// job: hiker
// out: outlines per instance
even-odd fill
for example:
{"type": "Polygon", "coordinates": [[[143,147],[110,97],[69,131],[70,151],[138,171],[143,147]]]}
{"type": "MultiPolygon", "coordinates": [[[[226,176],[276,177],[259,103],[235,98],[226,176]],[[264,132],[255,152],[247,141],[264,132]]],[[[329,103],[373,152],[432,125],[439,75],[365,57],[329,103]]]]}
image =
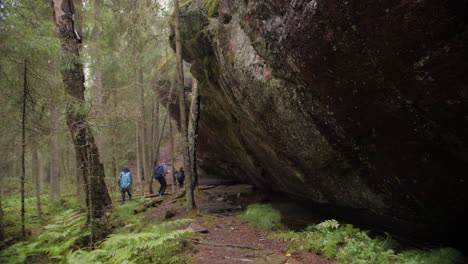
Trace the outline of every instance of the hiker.
{"type": "Polygon", "coordinates": [[[164,192],[166,188],[167,184],[165,177],[165,176],[167,172],[167,168],[166,161],[160,163],[156,168],[153,175],[154,179],[158,180],[160,184],[160,188],[157,194],[158,195],[161,197],[164,195],[164,192]]]}
{"type": "Polygon", "coordinates": [[[122,170],[121,174],[120,172],[119,182],[121,190],[122,197],[121,204],[123,205],[125,202],[125,196],[127,192],[130,200],[132,199],[131,189],[132,185],[132,176],[128,167],[126,165],[122,170]]]}
{"type": "Polygon", "coordinates": [[[183,188],[183,185],[185,177],[184,171],[182,166],[179,171],[176,176],[179,186],[179,188],[183,188]]]}

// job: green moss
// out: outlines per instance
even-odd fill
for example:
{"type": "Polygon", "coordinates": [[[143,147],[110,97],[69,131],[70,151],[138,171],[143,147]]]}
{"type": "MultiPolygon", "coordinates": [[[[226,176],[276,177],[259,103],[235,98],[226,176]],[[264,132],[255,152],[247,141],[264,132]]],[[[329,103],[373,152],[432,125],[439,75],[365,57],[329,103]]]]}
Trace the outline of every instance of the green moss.
{"type": "Polygon", "coordinates": [[[179,4],[179,8],[181,9],[191,4],[192,2],[192,0],[187,0],[179,4]]]}
{"type": "Polygon", "coordinates": [[[204,3],[204,8],[206,9],[208,17],[213,17],[213,16],[217,10],[221,1],[222,0],[206,0],[204,3]]]}
{"type": "Polygon", "coordinates": [[[231,63],[231,65],[235,63],[236,59],[235,54],[234,56],[234,52],[230,51],[229,50],[226,56],[226,60],[230,65],[231,63]]]}

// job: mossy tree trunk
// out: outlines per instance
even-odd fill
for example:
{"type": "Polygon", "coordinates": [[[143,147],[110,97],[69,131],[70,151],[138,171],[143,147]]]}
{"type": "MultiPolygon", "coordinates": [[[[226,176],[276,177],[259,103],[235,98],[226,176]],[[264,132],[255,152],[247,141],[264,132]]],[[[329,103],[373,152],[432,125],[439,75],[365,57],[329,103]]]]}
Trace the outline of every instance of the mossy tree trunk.
{"type": "Polygon", "coordinates": [[[190,161],[191,169],[191,175],[192,177],[190,189],[191,195],[193,195],[195,188],[198,183],[197,163],[196,158],[197,153],[196,150],[197,146],[198,132],[200,113],[200,98],[199,93],[198,82],[194,79],[192,89],[192,96],[190,112],[190,120],[188,136],[189,136],[190,161]]]}
{"type": "Polygon", "coordinates": [[[104,179],[104,168],[99,158],[99,152],[97,148],[84,110],[85,104],[85,92],[83,67],[80,61],[80,55],[79,51],[81,38],[75,29],[73,16],[74,12],[73,2],[66,0],[52,0],[53,20],[56,26],[61,45],[61,49],[66,63],[61,72],[66,93],[75,100],[75,104],[68,104],[66,114],[66,122],[75,146],[75,149],[82,175],[87,196],[88,222],[92,225],[95,218],[100,218],[104,216],[106,209],[110,207],[111,201],[104,179]]]}

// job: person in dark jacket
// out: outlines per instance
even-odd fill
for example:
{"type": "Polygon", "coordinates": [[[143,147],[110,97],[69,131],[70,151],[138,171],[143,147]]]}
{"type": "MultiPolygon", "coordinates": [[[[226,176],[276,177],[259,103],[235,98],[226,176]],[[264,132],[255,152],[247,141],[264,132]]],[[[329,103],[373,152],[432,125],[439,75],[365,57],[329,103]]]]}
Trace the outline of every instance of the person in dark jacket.
{"type": "Polygon", "coordinates": [[[179,171],[177,173],[176,177],[178,182],[179,188],[183,188],[183,185],[185,177],[184,171],[182,166],[179,171]]]}
{"type": "Polygon", "coordinates": [[[154,179],[158,180],[160,184],[160,186],[159,190],[157,194],[161,197],[163,196],[166,188],[167,184],[165,177],[165,176],[167,172],[167,168],[166,161],[163,161],[165,162],[159,164],[154,171],[154,173],[153,175],[154,179]]]}
{"type": "Polygon", "coordinates": [[[120,174],[119,180],[119,184],[121,189],[122,198],[121,202],[122,206],[125,202],[125,199],[126,193],[128,194],[130,201],[132,198],[131,188],[132,184],[132,176],[128,167],[126,166],[125,166],[120,174]]]}

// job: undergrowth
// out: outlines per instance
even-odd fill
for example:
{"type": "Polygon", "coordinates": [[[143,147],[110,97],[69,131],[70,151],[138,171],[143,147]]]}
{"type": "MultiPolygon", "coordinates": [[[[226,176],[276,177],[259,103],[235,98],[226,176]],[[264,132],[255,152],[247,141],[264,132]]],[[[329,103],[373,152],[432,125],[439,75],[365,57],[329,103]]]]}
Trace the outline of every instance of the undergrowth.
{"type": "Polygon", "coordinates": [[[191,235],[185,230],[176,230],[175,228],[180,225],[186,223],[191,220],[183,219],[173,221],[152,226],[145,231],[137,233],[122,233],[110,235],[96,250],[90,251],[78,250],[73,252],[67,256],[66,263],[185,263],[189,262],[186,252],[189,248],[189,244],[181,238],[191,235]]]}
{"type": "Polygon", "coordinates": [[[398,243],[390,238],[370,238],[366,232],[354,227],[349,224],[341,225],[335,220],[327,220],[317,225],[309,226],[304,232],[290,232],[280,236],[290,241],[290,251],[299,250],[315,251],[329,259],[334,259],[344,263],[388,263],[433,264],[457,263],[460,256],[458,252],[450,248],[443,248],[431,251],[414,250],[400,251],[400,247],[398,243]]]}
{"type": "Polygon", "coordinates": [[[281,215],[279,211],[275,209],[269,204],[254,204],[248,206],[247,211],[243,214],[242,218],[246,220],[253,226],[259,229],[264,230],[275,230],[281,228],[281,215]]]}
{"type": "MultiPolygon", "coordinates": [[[[27,236],[34,236],[35,231],[39,229],[56,215],[72,208],[79,208],[77,200],[73,194],[63,194],[61,203],[62,205],[58,207],[51,206],[48,198],[41,199],[42,216],[41,220],[37,217],[37,203],[35,197],[25,197],[25,227],[27,236]]],[[[22,239],[21,230],[21,201],[19,195],[9,195],[2,198],[2,203],[4,215],[5,240],[0,242],[0,248],[10,245],[22,239]]],[[[48,197],[48,193],[46,192],[41,196],[48,197]]]]}
{"type": "Polygon", "coordinates": [[[55,223],[45,226],[39,236],[31,242],[23,242],[17,243],[10,247],[0,253],[0,263],[25,263],[28,259],[28,262],[37,257],[48,256],[53,259],[63,259],[64,254],[75,247],[80,247],[89,235],[89,231],[87,229],[83,229],[86,219],[86,215],[80,212],[69,210],[64,212],[55,219],[55,223]]]}
{"type": "Polygon", "coordinates": [[[110,235],[103,241],[97,243],[94,250],[89,251],[89,240],[90,232],[86,225],[86,214],[78,211],[68,210],[53,219],[53,223],[44,227],[38,236],[29,241],[17,243],[0,253],[0,263],[48,263],[52,262],[71,263],[187,263],[189,259],[186,253],[190,246],[183,238],[193,235],[185,230],[175,229],[182,224],[189,222],[190,220],[184,219],[158,224],[142,224],[140,215],[133,215],[133,209],[139,204],[134,201],[121,206],[116,206],[113,210],[109,223],[114,226],[114,233],[110,235]]]}

